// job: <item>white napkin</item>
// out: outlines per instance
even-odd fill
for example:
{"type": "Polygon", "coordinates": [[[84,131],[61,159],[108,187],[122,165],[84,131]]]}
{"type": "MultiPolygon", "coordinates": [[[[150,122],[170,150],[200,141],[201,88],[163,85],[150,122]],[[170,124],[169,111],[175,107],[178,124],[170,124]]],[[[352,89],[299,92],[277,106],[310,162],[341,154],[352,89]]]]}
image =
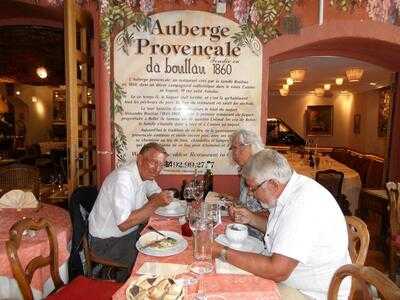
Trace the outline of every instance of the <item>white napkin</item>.
{"type": "Polygon", "coordinates": [[[145,262],[140,268],[140,269],[136,272],[140,274],[153,275],[159,275],[168,277],[172,277],[176,275],[188,272],[189,268],[188,265],[181,264],[167,263],[149,262],[145,262]]]}
{"type": "Polygon", "coordinates": [[[0,208],[15,208],[19,210],[23,208],[35,208],[38,206],[38,202],[32,192],[28,191],[16,190],[12,190],[4,194],[0,199],[0,208]]]}
{"type": "Polygon", "coordinates": [[[217,203],[221,198],[219,194],[220,193],[210,191],[210,193],[209,191],[205,198],[205,202],[210,203],[217,203]]]}
{"type": "Polygon", "coordinates": [[[249,275],[252,274],[248,272],[237,267],[226,262],[224,262],[219,259],[215,259],[215,263],[216,271],[217,274],[234,274],[245,275],[249,275]]]}

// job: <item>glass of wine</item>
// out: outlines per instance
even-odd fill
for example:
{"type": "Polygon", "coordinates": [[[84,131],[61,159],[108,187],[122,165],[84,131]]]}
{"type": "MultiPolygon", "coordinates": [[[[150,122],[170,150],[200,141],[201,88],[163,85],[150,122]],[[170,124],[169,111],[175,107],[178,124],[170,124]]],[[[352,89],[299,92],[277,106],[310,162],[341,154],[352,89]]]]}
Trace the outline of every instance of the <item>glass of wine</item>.
{"type": "Polygon", "coordinates": [[[195,182],[193,189],[193,195],[195,200],[198,201],[202,200],[204,196],[204,181],[202,180],[195,182]]]}

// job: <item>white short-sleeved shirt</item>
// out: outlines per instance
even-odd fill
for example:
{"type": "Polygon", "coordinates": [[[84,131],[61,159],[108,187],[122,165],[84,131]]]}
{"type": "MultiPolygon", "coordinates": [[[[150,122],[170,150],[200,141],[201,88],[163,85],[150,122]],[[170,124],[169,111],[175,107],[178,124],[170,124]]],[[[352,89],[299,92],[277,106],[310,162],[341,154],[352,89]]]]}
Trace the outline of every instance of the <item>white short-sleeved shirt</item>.
{"type": "MultiPolygon", "coordinates": [[[[314,299],[327,299],[327,294],[330,282],[336,270],[343,265],[351,263],[348,247],[348,238],[346,221],[334,197],[323,187],[315,181],[309,178],[293,172],[292,176],[278,200],[275,208],[270,209],[270,215],[268,220],[265,238],[266,255],[270,256],[274,253],[295,259],[299,262],[287,280],[282,283],[299,290],[314,299]]],[[[338,299],[347,299],[350,289],[350,281],[346,280],[342,283],[338,299]]]]}
{"type": "Polygon", "coordinates": [[[115,170],[107,176],[102,186],[93,208],[89,216],[89,231],[92,236],[99,238],[121,237],[137,229],[138,225],[126,231],[122,232],[117,226],[126,221],[132,211],[142,208],[148,201],[148,197],[155,193],[162,191],[155,181],[143,181],[140,176],[136,161],[133,161],[115,170]]]}

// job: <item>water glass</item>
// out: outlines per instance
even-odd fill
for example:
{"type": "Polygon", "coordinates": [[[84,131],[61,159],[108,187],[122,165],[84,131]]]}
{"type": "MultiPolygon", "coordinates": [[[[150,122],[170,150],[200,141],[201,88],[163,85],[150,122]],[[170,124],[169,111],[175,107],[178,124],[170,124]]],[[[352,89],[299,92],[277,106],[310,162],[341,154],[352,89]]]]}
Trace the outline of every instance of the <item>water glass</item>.
{"type": "Polygon", "coordinates": [[[194,232],[194,236],[193,241],[194,242],[193,249],[193,254],[195,262],[191,264],[190,269],[193,273],[200,274],[204,274],[212,272],[213,268],[212,257],[213,229],[212,223],[210,223],[207,219],[203,219],[197,222],[196,229],[192,232],[194,232]]]}

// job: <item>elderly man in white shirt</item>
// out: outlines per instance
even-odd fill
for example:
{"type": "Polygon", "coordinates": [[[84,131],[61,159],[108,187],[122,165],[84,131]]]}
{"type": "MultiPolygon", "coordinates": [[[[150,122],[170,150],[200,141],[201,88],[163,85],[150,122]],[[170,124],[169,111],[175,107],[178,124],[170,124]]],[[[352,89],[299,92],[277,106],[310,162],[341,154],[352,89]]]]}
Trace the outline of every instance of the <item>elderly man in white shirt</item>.
{"type": "MultiPolygon", "coordinates": [[[[293,171],[285,158],[275,150],[263,150],[253,156],[242,170],[242,175],[245,179],[249,190],[254,196],[270,213],[267,219],[244,208],[231,208],[237,222],[250,225],[265,232],[265,255],[237,251],[214,243],[213,248],[213,255],[254,274],[278,282],[282,299],[327,299],[328,288],[335,271],[340,267],[351,262],[348,250],[348,237],[345,219],[335,199],[326,189],[310,178],[300,175],[293,171]]],[[[347,279],[341,286],[339,299],[347,299],[350,289],[350,283],[347,279]]]]}
{"type": "Polygon", "coordinates": [[[159,175],[168,155],[165,149],[157,143],[148,143],[141,148],[136,160],[129,163],[115,170],[109,174],[103,183],[100,191],[93,208],[89,216],[89,224],[90,242],[92,250],[99,256],[121,263],[127,266],[127,272],[118,274],[120,280],[126,277],[136,259],[137,251],[135,244],[139,237],[140,225],[146,222],[148,219],[158,207],[168,205],[172,200],[173,194],[168,191],[162,191],[154,180],[159,175]]]}

